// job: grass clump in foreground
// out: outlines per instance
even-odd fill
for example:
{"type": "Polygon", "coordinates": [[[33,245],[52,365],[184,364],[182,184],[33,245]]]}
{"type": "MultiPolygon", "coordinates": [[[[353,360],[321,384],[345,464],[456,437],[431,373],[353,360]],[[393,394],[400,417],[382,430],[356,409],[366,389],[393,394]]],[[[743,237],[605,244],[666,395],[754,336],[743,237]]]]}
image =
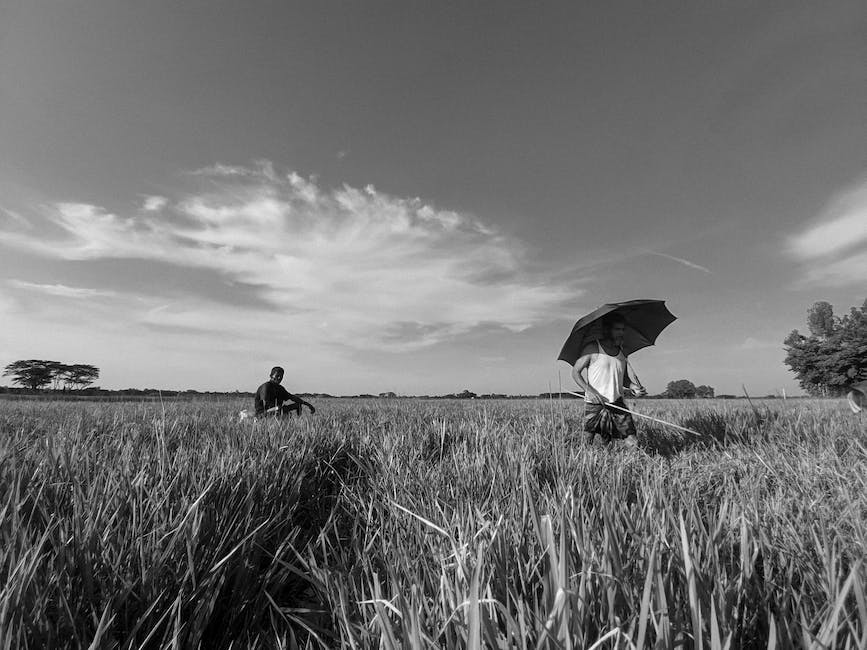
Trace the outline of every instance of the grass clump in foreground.
{"type": "Polygon", "coordinates": [[[867,526],[867,433],[835,402],[778,402],[752,409],[719,402],[639,402],[643,412],[693,428],[696,437],[639,424],[640,450],[583,445],[579,404],[572,402],[332,402],[310,419],[252,426],[232,422],[233,405],[200,402],[165,414],[156,405],[2,404],[0,423],[0,647],[340,647],[474,648],[687,647],[864,647],[867,642],[867,572],[863,563],[867,526]]]}

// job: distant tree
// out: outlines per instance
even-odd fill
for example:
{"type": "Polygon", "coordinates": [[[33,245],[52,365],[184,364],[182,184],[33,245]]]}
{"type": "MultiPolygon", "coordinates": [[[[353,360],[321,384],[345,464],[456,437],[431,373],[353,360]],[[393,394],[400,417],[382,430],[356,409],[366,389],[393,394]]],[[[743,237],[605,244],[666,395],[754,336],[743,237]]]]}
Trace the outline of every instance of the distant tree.
{"type": "Polygon", "coordinates": [[[51,377],[51,389],[56,390],[60,389],[63,383],[63,375],[66,369],[70,367],[62,363],[54,361],[43,361],[51,377]]]}
{"type": "Polygon", "coordinates": [[[388,392],[383,392],[379,394],[380,399],[381,398],[396,398],[397,396],[396,392],[390,391],[386,391],[388,392]]]}
{"type": "Polygon", "coordinates": [[[54,389],[65,388],[84,388],[92,384],[99,376],[99,369],[95,366],[84,364],[67,365],[56,361],[44,360],[20,360],[7,365],[4,369],[3,376],[11,376],[14,383],[33,390],[37,390],[49,386],[54,389]]]}
{"type": "Polygon", "coordinates": [[[715,391],[713,387],[706,385],[701,385],[696,388],[696,397],[701,398],[713,398],[715,394],[715,391]]]}
{"type": "Polygon", "coordinates": [[[82,389],[94,383],[99,377],[100,369],[92,365],[82,364],[69,365],[63,366],[62,377],[65,387],[71,387],[77,389],[82,389]]]}
{"type": "Polygon", "coordinates": [[[41,360],[20,360],[7,365],[4,369],[3,376],[11,376],[12,382],[35,391],[51,384],[56,370],[57,366],[62,365],[57,362],[41,360]]]}
{"type": "Polygon", "coordinates": [[[860,308],[852,307],[849,313],[840,318],[834,316],[832,306],[826,302],[817,302],[809,310],[807,319],[810,336],[806,336],[794,329],[784,340],[786,354],[785,363],[796,375],[801,387],[811,395],[838,395],[844,393],[850,384],[862,378],[867,378],[867,299],[860,308]]]}
{"type": "Polygon", "coordinates": [[[666,395],[670,398],[692,398],[696,397],[697,391],[696,386],[691,381],[684,379],[672,381],[667,384],[666,395]]]}
{"type": "Polygon", "coordinates": [[[472,399],[477,397],[477,394],[466,389],[460,393],[456,395],[457,398],[462,399],[472,399]]]}

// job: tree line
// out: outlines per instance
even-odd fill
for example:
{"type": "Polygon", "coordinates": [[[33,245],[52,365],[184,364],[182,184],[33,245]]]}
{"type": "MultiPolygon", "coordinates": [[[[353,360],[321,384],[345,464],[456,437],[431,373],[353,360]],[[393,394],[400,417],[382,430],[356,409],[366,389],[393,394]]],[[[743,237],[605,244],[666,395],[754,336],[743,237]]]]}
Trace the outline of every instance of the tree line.
{"type": "Polygon", "coordinates": [[[9,376],[14,384],[33,390],[38,390],[48,387],[55,390],[83,389],[94,383],[99,377],[99,368],[86,364],[66,364],[56,361],[31,359],[16,361],[5,366],[3,376],[9,376]]]}

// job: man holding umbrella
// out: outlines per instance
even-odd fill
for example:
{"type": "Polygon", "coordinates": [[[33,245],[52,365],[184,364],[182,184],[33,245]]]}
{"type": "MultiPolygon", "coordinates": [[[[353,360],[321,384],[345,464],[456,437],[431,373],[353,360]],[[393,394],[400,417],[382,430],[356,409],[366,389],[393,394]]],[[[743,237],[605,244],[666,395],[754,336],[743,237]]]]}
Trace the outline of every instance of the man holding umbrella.
{"type": "Polygon", "coordinates": [[[629,393],[635,396],[646,395],[646,390],[628,374],[627,357],[622,350],[625,328],[625,319],[616,312],[603,318],[602,323],[603,338],[587,343],[573,368],[572,375],[576,383],[585,395],[585,430],[591,443],[597,433],[606,441],[615,438],[623,438],[629,446],[637,445],[635,424],[623,400],[624,394],[629,393]],[[606,404],[618,405],[623,411],[609,408],[606,404]],[[587,380],[581,375],[587,369],[587,380]]]}
{"type": "Polygon", "coordinates": [[[653,344],[661,330],[675,320],[662,301],[636,300],[623,303],[606,304],[578,321],[560,353],[559,359],[573,365],[572,376],[585,395],[585,429],[590,441],[599,433],[606,442],[614,438],[625,439],[628,446],[636,445],[636,430],[632,416],[623,400],[624,395],[643,396],[647,392],[634,376],[628,374],[627,354],[653,344]]]}

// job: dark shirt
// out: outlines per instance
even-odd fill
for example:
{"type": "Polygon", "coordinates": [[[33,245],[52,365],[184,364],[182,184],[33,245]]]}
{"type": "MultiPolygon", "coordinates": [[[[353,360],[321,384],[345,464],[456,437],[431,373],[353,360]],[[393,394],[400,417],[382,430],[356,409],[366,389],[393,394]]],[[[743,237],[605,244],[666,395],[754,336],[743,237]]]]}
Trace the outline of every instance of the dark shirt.
{"type": "Polygon", "coordinates": [[[276,406],[280,406],[286,401],[291,400],[291,396],[283,386],[269,380],[261,385],[257,390],[254,399],[255,411],[256,415],[262,415],[266,410],[276,406]]]}

